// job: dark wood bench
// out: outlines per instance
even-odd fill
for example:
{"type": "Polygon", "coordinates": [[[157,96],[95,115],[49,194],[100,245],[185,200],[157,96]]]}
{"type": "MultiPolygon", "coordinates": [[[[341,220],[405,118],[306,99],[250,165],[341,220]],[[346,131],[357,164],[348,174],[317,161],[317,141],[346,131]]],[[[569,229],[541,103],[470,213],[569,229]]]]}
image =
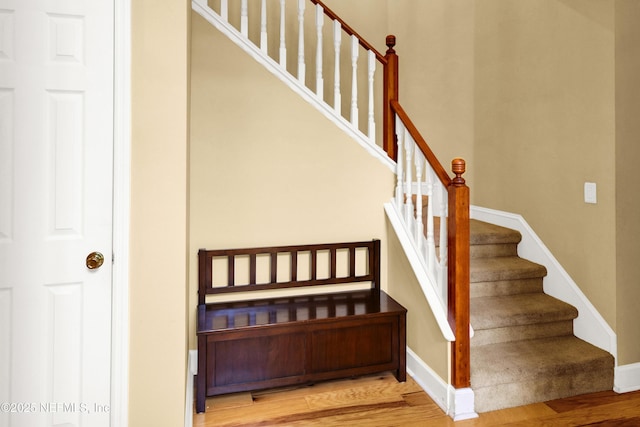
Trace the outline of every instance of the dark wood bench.
{"type": "Polygon", "coordinates": [[[199,250],[198,373],[196,380],[196,412],[204,412],[206,396],[300,384],[324,380],[350,377],[392,370],[399,382],[406,380],[406,309],[380,289],[380,240],[363,242],[220,250],[199,250]],[[226,302],[206,302],[206,295],[249,291],[250,300],[226,302]],[[265,297],[263,292],[303,287],[312,291],[310,295],[265,297]],[[322,292],[334,284],[344,288],[338,291],[322,292]],[[222,280],[222,284],[215,283],[214,276],[222,280]]]}

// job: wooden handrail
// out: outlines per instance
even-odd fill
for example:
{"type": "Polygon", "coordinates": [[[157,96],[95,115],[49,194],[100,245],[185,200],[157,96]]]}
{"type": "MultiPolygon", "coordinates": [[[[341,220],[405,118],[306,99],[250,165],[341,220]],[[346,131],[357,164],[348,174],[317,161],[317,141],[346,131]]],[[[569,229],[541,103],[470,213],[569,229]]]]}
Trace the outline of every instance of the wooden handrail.
{"type": "Polygon", "coordinates": [[[386,65],[386,58],[361,36],[354,30],[343,20],[334,12],[320,0],[310,0],[313,4],[320,5],[323,9],[325,14],[331,19],[337,21],[341,24],[342,28],[347,34],[355,36],[358,40],[360,45],[366,49],[372,51],[375,55],[378,61],[385,65],[386,65]]]}
{"type": "Polygon", "coordinates": [[[469,189],[462,175],[466,172],[466,164],[463,159],[457,158],[452,161],[452,170],[455,176],[451,178],[421,135],[412,121],[397,100],[391,100],[390,105],[392,110],[402,122],[417,146],[423,154],[441,183],[447,188],[449,217],[447,223],[447,257],[449,261],[447,274],[448,290],[447,310],[449,323],[455,335],[455,341],[451,342],[452,356],[451,377],[452,385],[456,388],[470,388],[470,340],[469,333],[470,311],[470,260],[469,189]]]}
{"type": "Polygon", "coordinates": [[[334,21],[340,23],[341,29],[346,32],[349,36],[355,36],[360,46],[373,53],[377,60],[383,67],[383,105],[382,109],[383,123],[383,134],[382,141],[383,149],[391,159],[396,160],[397,156],[397,148],[395,132],[395,122],[389,101],[398,99],[398,58],[393,48],[395,45],[395,36],[389,34],[386,39],[386,44],[388,48],[385,55],[381,54],[372,44],[368,42],[341,18],[330,8],[320,0],[309,0],[316,5],[322,7],[324,14],[334,21]]]}
{"type": "Polygon", "coordinates": [[[417,128],[397,100],[391,100],[390,104],[393,112],[395,112],[404,124],[409,133],[424,155],[441,182],[446,188],[450,185],[452,181],[449,175],[444,168],[417,129],[417,128]]]}

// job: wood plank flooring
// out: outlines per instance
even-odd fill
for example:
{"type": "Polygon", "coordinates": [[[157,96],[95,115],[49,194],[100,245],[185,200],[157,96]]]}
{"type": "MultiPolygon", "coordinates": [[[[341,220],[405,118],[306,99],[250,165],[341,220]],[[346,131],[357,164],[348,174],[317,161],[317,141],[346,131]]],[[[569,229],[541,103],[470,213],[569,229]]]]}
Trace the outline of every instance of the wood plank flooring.
{"type": "Polygon", "coordinates": [[[471,427],[506,426],[640,426],[640,391],[618,395],[612,391],[597,393],[480,414],[479,418],[454,423],[408,375],[406,383],[399,382],[389,373],[352,379],[324,382],[313,385],[278,389],[249,393],[240,393],[208,398],[206,413],[194,414],[193,427],[231,426],[385,426],[442,426],[471,427]]]}

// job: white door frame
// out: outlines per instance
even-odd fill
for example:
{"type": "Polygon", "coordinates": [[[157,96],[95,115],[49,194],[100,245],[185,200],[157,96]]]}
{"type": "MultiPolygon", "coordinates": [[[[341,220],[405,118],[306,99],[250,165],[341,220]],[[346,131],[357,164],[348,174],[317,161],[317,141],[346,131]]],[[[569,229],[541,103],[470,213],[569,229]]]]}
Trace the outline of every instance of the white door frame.
{"type": "Polygon", "coordinates": [[[128,427],[129,347],[129,242],[130,202],[131,95],[131,0],[114,0],[114,110],[113,221],[113,250],[114,258],[112,278],[112,312],[111,381],[111,427],[128,427]]]}

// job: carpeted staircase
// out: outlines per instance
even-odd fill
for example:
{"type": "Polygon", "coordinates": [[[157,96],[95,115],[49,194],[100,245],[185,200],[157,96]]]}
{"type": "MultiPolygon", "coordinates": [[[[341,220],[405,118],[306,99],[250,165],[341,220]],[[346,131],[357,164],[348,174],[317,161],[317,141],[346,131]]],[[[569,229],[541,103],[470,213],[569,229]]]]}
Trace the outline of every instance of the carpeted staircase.
{"type": "Polygon", "coordinates": [[[581,394],[613,389],[614,359],[610,354],[573,336],[573,320],[579,314],[574,307],[545,294],[543,290],[543,278],[546,274],[545,267],[518,257],[517,246],[522,238],[517,231],[478,221],[471,220],[471,324],[475,331],[471,344],[471,385],[475,395],[476,412],[483,412],[581,394]]]}

